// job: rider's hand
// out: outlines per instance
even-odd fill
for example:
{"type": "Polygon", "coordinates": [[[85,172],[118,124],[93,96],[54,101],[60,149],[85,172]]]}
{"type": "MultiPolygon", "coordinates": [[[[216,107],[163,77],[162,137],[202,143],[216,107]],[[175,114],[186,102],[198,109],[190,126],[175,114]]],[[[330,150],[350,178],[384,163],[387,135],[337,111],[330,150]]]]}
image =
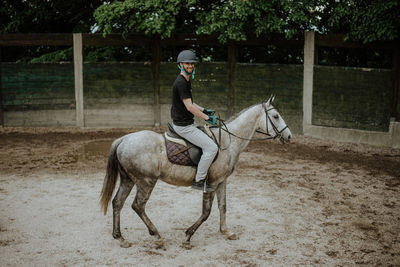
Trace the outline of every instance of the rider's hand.
{"type": "Polygon", "coordinates": [[[214,115],[216,111],[212,109],[206,108],[204,108],[203,113],[204,113],[209,116],[210,116],[214,115]]]}
{"type": "Polygon", "coordinates": [[[209,115],[209,119],[205,121],[207,122],[213,125],[213,126],[217,126],[217,118],[213,115],[209,115]]]}

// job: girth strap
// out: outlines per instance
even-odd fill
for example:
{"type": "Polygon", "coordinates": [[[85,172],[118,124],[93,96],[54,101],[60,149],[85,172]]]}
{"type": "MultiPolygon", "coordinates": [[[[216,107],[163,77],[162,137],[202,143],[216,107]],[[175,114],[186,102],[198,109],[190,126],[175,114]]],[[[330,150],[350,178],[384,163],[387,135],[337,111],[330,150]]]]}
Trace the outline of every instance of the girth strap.
{"type": "Polygon", "coordinates": [[[175,156],[188,150],[193,147],[189,145],[189,146],[186,147],[172,154],[172,156],[175,156]]]}

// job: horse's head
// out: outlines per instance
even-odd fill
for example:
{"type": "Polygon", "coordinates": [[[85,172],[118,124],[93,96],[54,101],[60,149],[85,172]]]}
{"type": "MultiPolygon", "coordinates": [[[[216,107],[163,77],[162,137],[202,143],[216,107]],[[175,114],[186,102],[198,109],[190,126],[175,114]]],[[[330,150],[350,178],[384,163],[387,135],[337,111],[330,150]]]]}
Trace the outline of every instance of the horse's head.
{"type": "Polygon", "coordinates": [[[290,141],[292,135],[290,130],[273,103],[275,97],[272,95],[268,101],[262,103],[263,109],[265,114],[262,119],[259,126],[260,129],[270,135],[274,138],[279,138],[280,142],[283,144],[290,141]]]}

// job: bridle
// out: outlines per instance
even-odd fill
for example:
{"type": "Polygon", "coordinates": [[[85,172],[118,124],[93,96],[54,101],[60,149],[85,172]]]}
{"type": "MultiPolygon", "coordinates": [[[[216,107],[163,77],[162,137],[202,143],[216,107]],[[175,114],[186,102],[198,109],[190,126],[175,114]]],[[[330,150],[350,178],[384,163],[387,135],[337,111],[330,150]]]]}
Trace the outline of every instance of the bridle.
{"type": "MultiPolygon", "coordinates": [[[[283,138],[282,135],[283,131],[288,128],[288,127],[287,123],[281,130],[278,130],[278,129],[273,122],[268,114],[268,111],[275,110],[277,109],[274,107],[270,107],[272,108],[266,109],[266,108],[263,102],[263,104],[264,110],[266,115],[266,128],[267,132],[266,134],[270,136],[268,129],[268,120],[271,125],[275,133],[275,136],[271,139],[274,139],[279,138],[280,140],[283,138]]],[[[262,133],[264,132],[256,131],[262,133]]]]}
{"type": "MultiPolygon", "coordinates": [[[[231,140],[231,136],[235,136],[234,137],[242,140],[253,141],[261,141],[275,139],[279,138],[280,141],[283,142],[283,139],[282,134],[284,130],[288,128],[288,127],[287,123],[280,131],[273,122],[268,114],[268,112],[272,110],[276,110],[276,108],[272,106],[271,108],[267,109],[265,105],[265,101],[262,104],[266,117],[266,128],[267,132],[266,133],[262,131],[256,130],[257,133],[259,133],[269,136],[265,138],[246,138],[238,136],[235,134],[229,131],[226,125],[224,120],[220,119],[219,117],[217,118],[218,122],[219,134],[219,139],[218,143],[216,140],[217,146],[218,146],[220,150],[224,150],[228,148],[230,146],[231,140]],[[220,143],[221,145],[221,130],[222,130],[229,134],[230,140],[230,141],[229,145],[225,148],[221,148],[220,143]],[[271,136],[268,129],[268,122],[270,123],[275,133],[275,136],[271,136]]],[[[215,140],[217,139],[216,138],[213,133],[211,130],[211,132],[213,135],[215,140]]]]}

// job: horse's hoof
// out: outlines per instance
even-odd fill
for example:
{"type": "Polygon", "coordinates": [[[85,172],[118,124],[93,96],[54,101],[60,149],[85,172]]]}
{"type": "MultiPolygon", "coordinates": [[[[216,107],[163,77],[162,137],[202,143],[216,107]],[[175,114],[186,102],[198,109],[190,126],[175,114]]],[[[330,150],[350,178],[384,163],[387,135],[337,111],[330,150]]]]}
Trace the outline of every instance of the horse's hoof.
{"type": "Polygon", "coordinates": [[[182,243],[182,247],[188,250],[192,249],[194,247],[189,243],[191,242],[185,241],[183,242],[182,243]]]}
{"type": "Polygon", "coordinates": [[[156,234],[154,231],[150,230],[148,230],[150,235],[153,236],[156,234]]]}
{"type": "Polygon", "coordinates": [[[132,246],[132,243],[127,241],[128,240],[120,240],[120,247],[123,248],[128,248],[132,246]]]}
{"type": "Polygon", "coordinates": [[[186,236],[190,236],[193,235],[193,230],[190,228],[186,230],[185,233],[186,236]]]}
{"type": "Polygon", "coordinates": [[[237,235],[229,232],[228,230],[221,230],[221,233],[226,236],[227,239],[230,240],[237,240],[239,239],[237,235]]]}
{"type": "Polygon", "coordinates": [[[158,240],[154,243],[156,244],[156,249],[161,249],[166,250],[165,245],[163,241],[164,240],[158,240]]]}
{"type": "Polygon", "coordinates": [[[238,240],[239,239],[237,235],[235,234],[229,234],[227,237],[228,240],[238,240]]]}

